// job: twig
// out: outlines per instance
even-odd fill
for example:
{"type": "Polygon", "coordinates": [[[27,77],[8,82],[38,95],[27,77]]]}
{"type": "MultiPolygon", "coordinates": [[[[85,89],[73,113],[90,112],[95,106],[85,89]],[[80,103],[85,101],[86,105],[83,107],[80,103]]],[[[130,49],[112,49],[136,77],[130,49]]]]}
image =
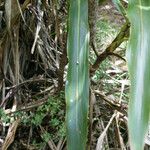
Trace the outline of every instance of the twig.
{"type": "Polygon", "coordinates": [[[64,145],[66,141],[66,137],[65,139],[63,138],[61,139],[60,139],[57,145],[57,150],[62,150],[64,145]]]}
{"type": "Polygon", "coordinates": [[[101,150],[102,149],[103,141],[106,135],[106,133],[108,129],[116,115],[116,113],[114,113],[111,118],[106,127],[98,139],[97,146],[96,145],[96,150],[101,150]]]}
{"type": "Polygon", "coordinates": [[[89,113],[89,129],[88,138],[87,149],[91,149],[90,146],[91,148],[92,138],[92,134],[93,120],[93,113],[94,105],[96,101],[95,95],[92,90],[91,88],[90,96],[90,100],[89,113]]]}
{"type": "Polygon", "coordinates": [[[128,38],[129,37],[129,33],[130,23],[127,21],[121,29],[121,30],[117,36],[113,41],[106,49],[103,53],[98,56],[94,64],[91,66],[90,71],[90,72],[92,76],[95,72],[99,67],[99,66],[102,62],[103,61],[108,57],[110,53],[112,53],[115,49],[119,47],[121,43],[125,41],[127,37],[128,38]]]}
{"type": "Polygon", "coordinates": [[[115,56],[121,59],[126,62],[126,59],[125,59],[119,55],[115,53],[111,52],[107,54],[109,55],[107,56],[111,55],[115,56]]]}
{"type": "Polygon", "coordinates": [[[127,116],[127,111],[126,113],[127,105],[124,105],[113,101],[109,99],[99,91],[97,90],[95,90],[94,93],[97,94],[106,102],[113,108],[118,111],[122,114],[126,116],[127,116]]]}
{"type": "Polygon", "coordinates": [[[53,81],[51,79],[37,78],[31,78],[33,79],[25,80],[24,82],[17,84],[19,85],[14,85],[11,87],[6,87],[6,89],[11,89],[19,87],[25,85],[23,84],[28,84],[26,83],[31,84],[33,82],[44,82],[44,81],[52,83],[53,81]]]}
{"type": "MultiPolygon", "coordinates": [[[[53,141],[54,140],[49,139],[49,141],[47,143],[50,149],[53,150],[57,150],[57,148],[53,141]]],[[[39,128],[40,127],[42,134],[46,133],[47,132],[40,124],[39,128]]],[[[41,135],[40,134],[40,136],[41,136],[41,135]]]]}
{"type": "Polygon", "coordinates": [[[20,119],[18,119],[12,123],[9,128],[8,131],[7,135],[2,147],[2,150],[7,150],[7,149],[14,140],[15,136],[16,130],[20,122],[20,119]]]}
{"type": "Polygon", "coordinates": [[[123,140],[122,135],[121,137],[121,133],[119,127],[118,121],[119,117],[119,113],[117,111],[117,114],[115,118],[116,125],[117,129],[117,135],[119,142],[119,143],[121,150],[126,150],[123,140]]]}
{"type": "Polygon", "coordinates": [[[91,46],[96,56],[99,57],[98,51],[97,53],[94,43],[94,42],[91,42],[91,46]]]}
{"type": "Polygon", "coordinates": [[[8,115],[13,114],[17,112],[24,111],[28,111],[34,108],[42,105],[46,103],[48,100],[49,95],[47,96],[46,97],[35,102],[33,102],[29,103],[27,106],[22,106],[15,111],[12,112],[10,109],[6,109],[5,111],[5,115],[6,114],[8,115]]]}
{"type": "MultiPolygon", "coordinates": [[[[99,118],[98,122],[99,130],[104,130],[105,128],[103,120],[103,118],[98,116],[101,116],[101,113],[98,105],[94,105],[94,109],[97,117],[99,118]]],[[[105,146],[106,144],[109,150],[108,138],[106,133],[105,140],[104,138],[105,142],[104,140],[105,146]]]]}

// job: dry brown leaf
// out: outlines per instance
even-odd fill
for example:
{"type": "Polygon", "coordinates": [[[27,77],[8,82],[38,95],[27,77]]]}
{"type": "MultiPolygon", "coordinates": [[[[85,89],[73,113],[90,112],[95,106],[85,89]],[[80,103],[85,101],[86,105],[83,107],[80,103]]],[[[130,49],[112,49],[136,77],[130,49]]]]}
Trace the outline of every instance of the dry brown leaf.
{"type": "Polygon", "coordinates": [[[7,150],[11,143],[14,141],[16,130],[19,124],[20,120],[21,119],[18,119],[14,121],[10,126],[8,130],[8,132],[5,140],[2,147],[2,150],[7,150]]]}

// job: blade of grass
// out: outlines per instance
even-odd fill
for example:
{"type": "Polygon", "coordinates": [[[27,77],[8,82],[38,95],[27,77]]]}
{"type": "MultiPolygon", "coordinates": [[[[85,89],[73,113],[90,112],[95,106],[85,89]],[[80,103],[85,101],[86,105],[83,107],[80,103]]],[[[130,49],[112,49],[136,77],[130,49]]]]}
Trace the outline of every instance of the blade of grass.
{"type": "Polygon", "coordinates": [[[129,133],[131,149],[134,150],[142,150],[144,146],[144,140],[148,127],[150,108],[150,86],[149,88],[150,80],[150,70],[149,66],[150,62],[150,31],[149,27],[150,19],[149,15],[150,13],[150,1],[146,0],[131,0],[129,1],[128,12],[128,16],[131,23],[131,34],[129,42],[127,54],[129,70],[131,82],[131,91],[129,107],[129,133]]]}
{"type": "Polygon", "coordinates": [[[67,134],[67,149],[70,150],[82,150],[86,149],[87,135],[87,121],[88,115],[89,93],[89,80],[88,59],[88,51],[89,39],[88,18],[88,0],[70,0],[69,5],[69,9],[68,30],[67,50],[68,55],[68,59],[69,63],[68,70],[66,85],[66,100],[67,110],[66,114],[67,134]]]}

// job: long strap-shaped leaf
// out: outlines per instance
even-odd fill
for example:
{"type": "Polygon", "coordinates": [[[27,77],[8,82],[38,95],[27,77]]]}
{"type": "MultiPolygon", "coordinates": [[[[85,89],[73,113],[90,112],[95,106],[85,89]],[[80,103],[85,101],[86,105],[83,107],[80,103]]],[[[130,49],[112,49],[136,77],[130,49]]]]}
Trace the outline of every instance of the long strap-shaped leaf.
{"type": "Polygon", "coordinates": [[[149,119],[150,107],[150,53],[150,0],[129,0],[128,12],[128,16],[131,23],[131,34],[129,42],[127,56],[131,82],[131,93],[129,107],[129,130],[130,138],[131,150],[142,150],[144,145],[144,141],[145,135],[147,131],[149,119]]]}
{"type": "Polygon", "coordinates": [[[70,150],[84,150],[86,146],[87,138],[87,120],[88,116],[89,90],[89,80],[88,59],[88,49],[89,39],[88,18],[88,0],[70,0],[69,3],[69,10],[68,29],[68,33],[67,50],[69,63],[68,70],[66,85],[66,98],[67,112],[66,116],[67,134],[67,149],[70,150]]]}

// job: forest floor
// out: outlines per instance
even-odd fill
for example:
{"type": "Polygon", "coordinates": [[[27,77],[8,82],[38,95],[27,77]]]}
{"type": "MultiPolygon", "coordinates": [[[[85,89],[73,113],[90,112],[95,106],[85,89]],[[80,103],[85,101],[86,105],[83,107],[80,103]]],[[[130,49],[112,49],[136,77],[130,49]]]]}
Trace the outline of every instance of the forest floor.
{"type": "MultiPolygon", "coordinates": [[[[65,117],[65,101],[64,90],[58,96],[48,95],[46,91],[53,93],[53,89],[57,81],[55,77],[52,79],[47,78],[45,74],[35,75],[31,72],[35,77],[25,81],[25,87],[21,87],[24,93],[27,97],[27,99],[15,113],[7,112],[5,114],[1,112],[2,117],[1,138],[1,143],[5,137],[5,146],[10,145],[8,149],[13,150],[66,150],[66,140],[65,117]],[[13,122],[13,117],[14,118],[21,118],[17,120],[13,122]],[[44,99],[41,91],[45,92],[44,99]],[[10,127],[9,121],[13,123],[10,127]],[[32,93],[32,97],[28,97],[31,95],[32,93]],[[13,144],[9,144],[13,141],[13,144]]],[[[125,60],[126,41],[114,51],[123,59],[121,59],[115,56],[110,56],[103,61],[97,71],[91,78],[91,90],[90,117],[89,138],[88,142],[91,150],[94,150],[101,145],[101,149],[106,150],[108,149],[113,150],[120,150],[124,148],[128,149],[128,141],[127,118],[127,105],[129,98],[128,94],[129,92],[129,79],[125,60]]],[[[116,9],[114,5],[110,1],[97,8],[97,20],[96,31],[95,46],[98,53],[102,53],[111,43],[117,35],[125,21],[121,14],[116,9]]],[[[90,54],[90,58],[91,64],[96,58],[95,54],[91,49],[90,54]]]]}
{"type": "MultiPolygon", "coordinates": [[[[58,61],[52,66],[52,70],[48,70],[50,74],[46,72],[47,70],[43,67],[45,62],[42,58],[46,59],[44,52],[36,55],[36,59],[31,59],[32,61],[25,67],[31,66],[30,70],[26,70],[21,74],[25,74],[26,79],[22,78],[23,82],[18,86],[6,86],[6,103],[0,105],[5,106],[5,111],[0,110],[1,119],[0,122],[0,149],[2,144],[9,147],[8,150],[66,150],[66,138],[65,115],[65,99],[64,86],[59,94],[54,93],[56,86],[57,88],[58,81],[54,68],[58,61]],[[12,102],[12,96],[14,94],[18,88],[22,99],[17,110],[15,108],[15,103],[12,102]],[[39,60],[39,54],[41,58],[39,60]],[[35,69],[36,67],[41,69],[35,69]]],[[[129,146],[127,122],[128,120],[127,112],[129,99],[129,91],[130,83],[126,60],[126,56],[127,40],[125,40],[111,55],[104,59],[95,73],[91,78],[90,97],[89,124],[89,129],[88,144],[91,150],[130,150],[129,146]]],[[[102,54],[112,43],[119,33],[122,27],[125,23],[125,19],[117,10],[110,0],[97,8],[97,21],[96,26],[95,41],[94,45],[98,55],[102,54]]],[[[45,48],[42,39],[49,41],[46,43],[55,42],[46,40],[48,33],[46,31],[45,27],[40,35],[44,34],[44,36],[40,39],[38,44],[43,46],[40,50],[45,48]]],[[[90,54],[90,64],[94,63],[97,57],[91,47],[90,54]]],[[[50,53],[51,63],[55,55],[53,55],[56,50],[52,49],[55,47],[55,43],[51,45],[48,45],[52,52],[50,53]]],[[[23,43],[31,45],[28,41],[33,41],[33,40],[26,31],[22,34],[28,37],[28,40],[24,40],[23,43]]],[[[66,74],[66,68],[64,71],[64,81],[66,74]]],[[[6,85],[12,85],[8,80],[6,85]]],[[[149,141],[147,137],[147,150],[149,141]]],[[[27,64],[26,61],[20,65],[27,64]]],[[[26,53],[24,57],[29,57],[26,53]]],[[[12,72],[9,65],[10,74],[12,72]]],[[[50,55],[49,54],[46,50],[46,55],[50,55]]],[[[35,10],[31,7],[28,7],[32,10],[35,10]]],[[[27,45],[24,50],[28,49],[27,45]]],[[[32,22],[28,23],[32,26],[32,22]]],[[[26,26],[22,27],[26,29],[26,26]]]]}
{"type": "MultiPolygon", "coordinates": [[[[92,134],[92,150],[101,145],[101,149],[105,150],[109,149],[114,150],[129,149],[128,141],[127,118],[127,104],[129,100],[129,85],[130,85],[127,67],[126,61],[115,56],[110,56],[101,63],[100,67],[92,78],[96,84],[92,85],[92,89],[95,94],[94,99],[94,108],[92,134]]],[[[124,17],[119,13],[114,5],[109,1],[98,8],[97,21],[96,44],[96,48],[98,53],[102,53],[112,42],[120,31],[121,28],[125,22],[124,17]]],[[[125,59],[125,56],[127,41],[124,42],[113,52],[125,59]]]]}

